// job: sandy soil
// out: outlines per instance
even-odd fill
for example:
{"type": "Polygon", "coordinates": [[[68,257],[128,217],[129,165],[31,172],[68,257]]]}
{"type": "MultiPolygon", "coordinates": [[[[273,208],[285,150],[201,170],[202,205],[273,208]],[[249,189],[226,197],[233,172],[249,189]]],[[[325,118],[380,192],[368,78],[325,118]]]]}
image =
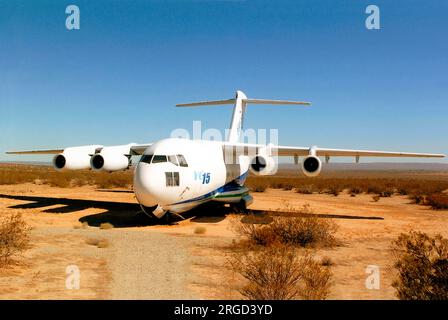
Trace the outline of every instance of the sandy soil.
{"type": "MultiPolygon", "coordinates": [[[[223,216],[208,216],[192,217],[175,225],[159,225],[147,220],[141,215],[132,192],[124,190],[99,190],[92,187],[66,188],[56,188],[43,185],[25,184],[10,186],[0,186],[0,216],[19,211],[32,227],[31,247],[8,268],[0,269],[0,299],[236,299],[241,298],[236,289],[239,283],[237,277],[228,270],[225,248],[235,239],[230,227],[230,218],[223,216]],[[66,289],[67,265],[77,265],[81,273],[81,285],[79,290],[66,289]],[[106,240],[107,246],[100,248],[91,244],[92,240],[106,240]],[[112,223],[115,227],[111,229],[101,229],[100,224],[106,222],[112,223]],[[196,234],[195,229],[200,226],[206,229],[205,234],[196,234]]],[[[433,234],[438,232],[448,238],[448,211],[432,211],[426,207],[410,204],[406,197],[396,196],[373,202],[371,195],[359,195],[355,197],[345,194],[336,197],[328,195],[303,195],[292,192],[270,189],[263,193],[254,193],[254,202],[251,208],[257,210],[296,208],[309,204],[316,214],[335,219],[339,227],[337,235],[341,245],[332,249],[316,250],[316,257],[330,257],[334,264],[331,268],[334,278],[330,299],[394,299],[394,289],[390,286],[394,276],[389,244],[399,233],[415,229],[433,234]],[[381,285],[379,290],[365,289],[366,268],[369,264],[379,266],[381,273],[381,285]]]]}

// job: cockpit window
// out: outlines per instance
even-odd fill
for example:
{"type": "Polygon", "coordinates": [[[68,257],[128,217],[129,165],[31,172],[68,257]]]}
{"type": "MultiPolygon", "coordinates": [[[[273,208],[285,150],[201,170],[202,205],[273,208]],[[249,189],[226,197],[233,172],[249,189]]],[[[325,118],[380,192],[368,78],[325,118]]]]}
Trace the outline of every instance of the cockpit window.
{"type": "Polygon", "coordinates": [[[153,160],[152,158],[152,163],[160,163],[167,162],[167,156],[165,155],[154,155],[153,160]]]}
{"type": "Polygon", "coordinates": [[[174,155],[169,155],[168,157],[168,161],[172,163],[177,166],[179,165],[177,159],[178,158],[174,155]]]}
{"type": "Polygon", "coordinates": [[[184,156],[182,155],[177,155],[178,161],[179,161],[179,165],[182,167],[188,167],[188,165],[186,161],[184,156]]]}
{"type": "Polygon", "coordinates": [[[153,154],[145,154],[147,155],[143,155],[140,160],[142,162],[150,164],[153,157],[153,154]]]}

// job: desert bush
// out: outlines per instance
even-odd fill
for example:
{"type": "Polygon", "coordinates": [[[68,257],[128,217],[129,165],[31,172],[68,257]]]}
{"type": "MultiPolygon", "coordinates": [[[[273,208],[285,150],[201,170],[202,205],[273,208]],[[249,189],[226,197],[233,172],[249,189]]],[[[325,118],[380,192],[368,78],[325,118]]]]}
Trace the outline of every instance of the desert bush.
{"type": "Polygon", "coordinates": [[[288,191],[294,189],[294,185],[292,184],[285,184],[282,189],[286,191],[288,191]]]}
{"type": "Polygon", "coordinates": [[[431,237],[425,233],[414,231],[407,234],[402,234],[392,243],[392,250],[395,257],[395,261],[394,265],[398,272],[398,276],[392,285],[397,291],[397,295],[399,299],[408,300],[444,300],[448,299],[448,240],[439,235],[431,237]]]}
{"type": "Polygon", "coordinates": [[[331,246],[335,244],[335,239],[334,234],[337,229],[337,225],[329,219],[311,216],[309,217],[275,217],[272,223],[267,226],[279,241],[285,244],[298,245],[303,247],[316,245],[327,246],[331,246]]]}
{"type": "Polygon", "coordinates": [[[199,226],[195,228],[194,231],[195,234],[205,234],[206,232],[206,228],[202,226],[199,226]]]}
{"type": "Polygon", "coordinates": [[[326,268],[315,262],[310,255],[305,254],[301,255],[291,247],[287,246],[273,246],[262,250],[239,253],[232,256],[231,263],[233,270],[241,275],[247,280],[247,284],[240,289],[240,293],[246,298],[256,300],[281,300],[304,299],[324,299],[328,296],[331,276],[331,272],[326,268]]]}
{"type": "Polygon", "coordinates": [[[233,224],[233,228],[237,235],[246,239],[253,244],[257,245],[268,246],[277,243],[299,246],[303,247],[310,246],[332,246],[336,244],[336,239],[334,235],[337,229],[337,225],[329,219],[312,216],[297,216],[301,213],[309,214],[311,210],[309,206],[305,205],[300,212],[292,212],[290,211],[284,212],[282,216],[272,216],[270,223],[261,223],[257,224],[251,223],[244,223],[235,220],[233,224]]]}
{"type": "Polygon", "coordinates": [[[322,266],[326,266],[328,267],[333,265],[334,264],[331,258],[327,256],[326,256],[321,259],[321,264],[322,266]]]}
{"type": "Polygon", "coordinates": [[[331,186],[331,187],[324,191],[325,193],[336,196],[337,197],[340,193],[342,191],[340,187],[335,186],[331,186]]]}
{"type": "Polygon", "coordinates": [[[411,199],[413,203],[418,204],[425,204],[426,202],[426,196],[424,195],[420,195],[414,194],[409,196],[409,199],[411,199]]]}
{"type": "Polygon", "coordinates": [[[100,239],[90,238],[86,240],[86,244],[98,247],[99,248],[107,248],[109,245],[109,241],[106,239],[100,239]]]}
{"type": "MultiPolygon", "coordinates": [[[[277,236],[273,233],[271,228],[270,228],[269,224],[257,224],[249,222],[250,223],[244,223],[233,219],[233,229],[238,236],[243,237],[253,244],[267,246],[272,244],[278,241],[277,236]]],[[[254,216],[249,220],[255,220],[256,218],[254,216]]]]}
{"type": "MultiPolygon", "coordinates": [[[[303,282],[301,283],[299,295],[301,299],[306,300],[325,300],[330,292],[332,274],[329,268],[327,268],[331,265],[323,265],[310,257],[312,256],[305,256],[302,264],[303,270],[303,282]]],[[[331,259],[329,262],[331,263],[331,259]]]]}
{"type": "Polygon", "coordinates": [[[378,202],[380,200],[380,196],[378,195],[374,195],[373,197],[372,195],[372,199],[374,202],[378,202]]]}
{"type": "Polygon", "coordinates": [[[313,194],[314,190],[312,185],[302,185],[304,186],[299,186],[295,188],[295,189],[297,193],[306,194],[313,194]]]}
{"type": "Polygon", "coordinates": [[[110,223],[106,222],[105,223],[101,223],[99,227],[101,229],[106,230],[113,229],[114,227],[114,225],[110,223]]]}
{"type": "Polygon", "coordinates": [[[381,191],[379,194],[380,197],[391,197],[394,193],[394,191],[392,190],[383,190],[385,191],[381,191]]]}
{"type": "Polygon", "coordinates": [[[255,180],[254,182],[249,185],[248,186],[251,191],[256,192],[263,192],[268,188],[268,184],[265,181],[261,180],[255,180]]]}
{"type": "Polygon", "coordinates": [[[12,258],[28,248],[29,242],[29,234],[30,228],[23,219],[20,214],[12,214],[7,217],[0,219],[0,265],[4,265],[11,261],[12,258]]]}
{"type": "Polygon", "coordinates": [[[448,194],[444,193],[436,193],[438,194],[433,194],[428,196],[426,200],[425,204],[430,205],[432,209],[448,209],[448,194]]]}
{"type": "Polygon", "coordinates": [[[349,193],[354,195],[361,194],[363,192],[362,188],[358,187],[360,186],[355,186],[350,188],[349,189],[349,193]]]}

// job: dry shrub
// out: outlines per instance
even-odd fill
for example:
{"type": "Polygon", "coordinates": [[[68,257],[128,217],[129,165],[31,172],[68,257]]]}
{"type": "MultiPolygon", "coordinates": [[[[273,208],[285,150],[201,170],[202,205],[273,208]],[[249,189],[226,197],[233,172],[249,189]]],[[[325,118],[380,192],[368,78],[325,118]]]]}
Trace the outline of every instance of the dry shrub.
{"type": "Polygon", "coordinates": [[[255,183],[250,186],[250,190],[254,192],[263,192],[267,189],[268,185],[262,182],[258,183],[255,183]]]}
{"type": "Polygon", "coordinates": [[[281,300],[304,299],[324,299],[328,296],[331,276],[331,272],[314,261],[311,255],[308,254],[298,255],[296,250],[289,246],[273,246],[259,251],[248,251],[241,254],[237,254],[233,256],[230,262],[233,269],[247,280],[247,284],[240,289],[240,293],[246,298],[254,300],[281,300]]]}
{"type": "MultiPolygon", "coordinates": [[[[233,228],[237,235],[246,239],[252,244],[266,246],[279,243],[304,247],[309,246],[318,246],[328,247],[336,244],[336,240],[334,235],[337,230],[337,226],[331,219],[321,218],[314,216],[297,216],[302,213],[308,214],[312,211],[309,205],[304,205],[300,212],[293,212],[291,208],[281,216],[273,216],[269,223],[244,223],[235,220],[233,224],[233,228]]],[[[255,220],[255,216],[254,218],[246,220],[255,220]]]]}
{"type": "Polygon", "coordinates": [[[334,264],[331,258],[327,256],[326,256],[321,259],[321,264],[322,266],[326,266],[328,267],[334,265],[334,264]]]}
{"type": "Polygon", "coordinates": [[[107,239],[100,239],[90,238],[86,240],[86,244],[98,247],[99,248],[105,248],[109,246],[109,243],[107,239]]]}
{"type": "Polygon", "coordinates": [[[323,192],[325,193],[336,196],[337,197],[340,193],[342,191],[340,187],[336,186],[332,186],[330,187],[323,192]]]}
{"type": "Polygon", "coordinates": [[[380,200],[380,196],[378,195],[374,195],[376,196],[372,196],[372,199],[374,202],[378,202],[380,200]]]}
{"type": "Polygon", "coordinates": [[[327,246],[331,246],[335,244],[335,239],[334,234],[337,229],[337,225],[329,219],[321,218],[312,216],[310,217],[276,217],[269,226],[272,232],[279,240],[281,242],[285,244],[298,245],[303,247],[316,245],[327,246]]]}
{"type": "Polygon", "coordinates": [[[195,234],[205,234],[206,232],[206,228],[202,226],[199,226],[195,228],[194,231],[195,234]]]}
{"type": "Polygon", "coordinates": [[[277,236],[272,232],[272,228],[267,224],[242,223],[238,221],[233,224],[234,230],[236,234],[248,240],[251,244],[267,246],[272,244],[278,241],[277,236]]]}
{"type": "Polygon", "coordinates": [[[29,244],[29,232],[31,229],[22,218],[21,214],[12,214],[7,217],[3,218],[0,222],[0,265],[4,265],[10,262],[13,256],[17,255],[28,248],[29,244]]]}
{"type": "Polygon", "coordinates": [[[105,222],[107,223],[101,223],[99,227],[101,229],[105,230],[112,229],[114,228],[113,224],[109,223],[105,222]]]}
{"type": "Polygon", "coordinates": [[[380,197],[391,197],[394,193],[394,191],[392,190],[384,190],[386,191],[381,191],[379,194],[380,197]]]}
{"type": "Polygon", "coordinates": [[[363,193],[362,187],[361,189],[359,186],[355,186],[350,188],[349,189],[349,193],[355,195],[363,193]]]}
{"type": "Polygon", "coordinates": [[[300,294],[300,298],[304,300],[325,300],[330,292],[332,274],[328,266],[323,266],[318,262],[311,258],[311,256],[307,256],[304,261],[303,266],[303,282],[301,286],[300,294]]]}
{"type": "Polygon", "coordinates": [[[312,185],[302,185],[304,186],[299,186],[295,189],[297,193],[304,194],[313,194],[314,190],[312,185]]]}
{"type": "Polygon", "coordinates": [[[397,295],[399,299],[408,300],[444,300],[448,299],[448,240],[439,235],[433,237],[421,232],[412,231],[408,234],[402,234],[392,243],[392,248],[395,258],[395,267],[398,271],[398,277],[392,285],[397,291],[397,295]]]}
{"type": "Polygon", "coordinates": [[[442,209],[448,209],[448,194],[444,193],[439,193],[437,194],[433,194],[427,197],[426,202],[425,204],[430,205],[432,209],[437,209],[435,210],[442,209]]]}

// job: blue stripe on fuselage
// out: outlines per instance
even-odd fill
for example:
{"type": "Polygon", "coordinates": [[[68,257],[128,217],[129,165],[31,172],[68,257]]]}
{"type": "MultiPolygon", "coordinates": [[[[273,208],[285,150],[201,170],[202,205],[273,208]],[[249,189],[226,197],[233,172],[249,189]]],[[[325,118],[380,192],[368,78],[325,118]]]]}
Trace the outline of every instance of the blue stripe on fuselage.
{"type": "Polygon", "coordinates": [[[220,187],[215,190],[201,196],[187,200],[186,200],[169,205],[175,205],[187,203],[204,200],[215,196],[218,194],[225,192],[237,190],[241,187],[237,182],[244,182],[248,174],[248,170],[246,172],[237,178],[220,187]]]}

